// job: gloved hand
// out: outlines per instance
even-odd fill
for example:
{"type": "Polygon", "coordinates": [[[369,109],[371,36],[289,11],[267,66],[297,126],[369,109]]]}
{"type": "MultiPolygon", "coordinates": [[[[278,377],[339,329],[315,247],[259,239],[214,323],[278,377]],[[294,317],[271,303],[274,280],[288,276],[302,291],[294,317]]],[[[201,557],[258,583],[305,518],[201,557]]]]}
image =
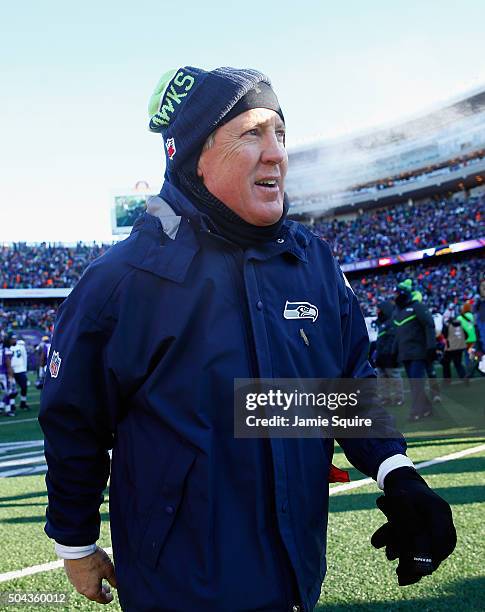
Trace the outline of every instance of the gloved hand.
{"type": "Polygon", "coordinates": [[[436,360],[437,356],[437,352],[435,348],[431,348],[433,349],[428,349],[426,353],[426,359],[428,363],[432,363],[436,360]]]}
{"type": "Polygon", "coordinates": [[[384,495],[377,499],[376,504],[389,520],[372,535],[371,542],[375,548],[386,547],[386,555],[389,560],[400,559],[396,570],[399,586],[405,586],[417,582],[425,575],[430,574],[438,568],[442,561],[452,553],[456,545],[456,533],[449,504],[432,490],[413,467],[401,467],[390,472],[384,479],[384,495]]]}

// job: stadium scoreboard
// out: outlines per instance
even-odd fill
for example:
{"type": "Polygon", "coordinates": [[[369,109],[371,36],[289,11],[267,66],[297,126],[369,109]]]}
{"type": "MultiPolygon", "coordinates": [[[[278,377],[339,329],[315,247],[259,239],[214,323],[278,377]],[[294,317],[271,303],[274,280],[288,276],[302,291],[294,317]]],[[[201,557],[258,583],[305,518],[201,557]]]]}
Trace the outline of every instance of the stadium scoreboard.
{"type": "Polygon", "coordinates": [[[115,235],[121,235],[130,233],[136,218],[146,210],[148,199],[154,195],[151,190],[149,185],[144,181],[140,181],[131,189],[118,190],[112,195],[111,216],[112,233],[115,235]]]}

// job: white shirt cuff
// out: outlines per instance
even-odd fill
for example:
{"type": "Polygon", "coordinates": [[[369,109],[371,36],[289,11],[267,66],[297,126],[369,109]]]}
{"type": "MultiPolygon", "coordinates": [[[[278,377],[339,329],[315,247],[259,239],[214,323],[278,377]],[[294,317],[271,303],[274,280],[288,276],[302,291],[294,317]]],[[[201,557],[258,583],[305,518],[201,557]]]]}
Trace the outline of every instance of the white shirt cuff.
{"type": "Polygon", "coordinates": [[[388,473],[395,469],[402,467],[415,467],[412,461],[406,456],[402,454],[397,454],[388,458],[381,463],[378,470],[377,477],[377,484],[380,490],[384,490],[384,480],[388,473]]]}
{"type": "Polygon", "coordinates": [[[94,544],[83,546],[68,546],[60,544],[55,541],[55,551],[58,557],[65,559],[79,559],[87,556],[95,552],[97,546],[94,544]]]}

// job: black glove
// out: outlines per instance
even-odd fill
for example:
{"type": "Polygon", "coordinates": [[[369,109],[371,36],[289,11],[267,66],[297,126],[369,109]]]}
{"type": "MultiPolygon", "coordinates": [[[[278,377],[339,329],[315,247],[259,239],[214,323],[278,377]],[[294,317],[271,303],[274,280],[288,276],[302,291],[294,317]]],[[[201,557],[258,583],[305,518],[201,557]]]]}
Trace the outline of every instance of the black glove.
{"type": "Polygon", "coordinates": [[[401,467],[390,472],[384,479],[384,495],[375,500],[377,505],[389,520],[372,535],[371,542],[375,548],[386,547],[386,555],[389,560],[400,559],[396,570],[399,586],[405,586],[417,582],[425,575],[430,574],[438,568],[442,561],[450,555],[456,546],[456,533],[449,504],[432,490],[413,467],[401,467]]]}
{"type": "Polygon", "coordinates": [[[426,360],[429,362],[427,363],[431,363],[435,361],[437,357],[437,353],[435,348],[431,348],[433,349],[428,349],[426,353],[426,360]]]}

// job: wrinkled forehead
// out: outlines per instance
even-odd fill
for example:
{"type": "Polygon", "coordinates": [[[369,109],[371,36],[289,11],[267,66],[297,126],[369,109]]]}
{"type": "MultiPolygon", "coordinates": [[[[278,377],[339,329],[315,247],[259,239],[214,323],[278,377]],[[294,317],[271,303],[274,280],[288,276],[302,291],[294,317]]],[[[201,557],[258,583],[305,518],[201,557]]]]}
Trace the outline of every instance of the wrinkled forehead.
{"type": "Polygon", "coordinates": [[[253,108],[242,113],[230,121],[227,125],[232,124],[245,127],[249,126],[253,127],[257,125],[270,127],[271,126],[281,127],[285,125],[279,114],[273,110],[265,108],[253,108]]]}

